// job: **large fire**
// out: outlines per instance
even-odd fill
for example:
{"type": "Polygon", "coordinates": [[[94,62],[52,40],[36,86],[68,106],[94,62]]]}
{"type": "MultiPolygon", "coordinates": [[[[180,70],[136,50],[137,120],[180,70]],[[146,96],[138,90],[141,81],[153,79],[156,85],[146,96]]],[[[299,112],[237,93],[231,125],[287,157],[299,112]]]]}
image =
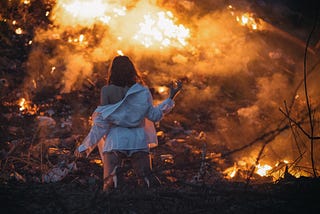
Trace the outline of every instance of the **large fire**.
{"type": "MultiPolygon", "coordinates": [[[[190,35],[190,30],[181,24],[176,24],[177,19],[176,19],[171,11],[164,11],[162,9],[152,5],[147,1],[140,5],[130,10],[124,5],[112,3],[107,1],[97,0],[92,1],[88,0],[77,1],[73,0],[59,0],[55,9],[54,15],[52,15],[52,19],[59,25],[71,26],[80,28],[83,27],[92,27],[96,24],[101,24],[115,32],[119,41],[125,38],[136,42],[147,48],[154,46],[162,48],[170,46],[181,47],[185,46],[190,35]],[[123,25],[126,29],[120,29],[123,25]]],[[[80,42],[80,39],[69,38],[69,42],[80,42]]]]}
{"type": "MultiPolygon", "coordinates": [[[[190,96],[185,98],[184,103],[190,97],[189,106],[195,106],[194,97],[199,100],[208,112],[215,112],[215,107],[206,104],[224,102],[215,98],[220,90],[232,99],[238,99],[242,92],[235,93],[226,86],[212,86],[210,80],[215,84],[215,80],[210,79],[213,75],[220,76],[226,76],[235,70],[248,72],[257,84],[254,90],[261,92],[253,100],[260,98],[263,102],[248,101],[246,111],[242,111],[234,105],[232,110],[245,120],[251,120],[262,127],[257,120],[259,113],[273,97],[264,99],[263,92],[270,94],[273,90],[267,90],[267,84],[259,85],[260,82],[269,83],[262,75],[255,74],[255,68],[249,63],[258,59],[256,52],[261,47],[253,42],[255,35],[259,36],[258,30],[265,30],[264,22],[253,13],[248,11],[241,11],[230,5],[226,9],[220,21],[217,15],[206,15],[200,23],[192,24],[192,29],[179,21],[179,14],[172,10],[158,6],[154,1],[61,0],[56,0],[51,11],[45,11],[45,15],[49,16],[53,24],[49,28],[48,32],[41,31],[31,40],[26,40],[26,44],[36,47],[47,39],[53,39],[52,46],[56,44],[60,48],[51,47],[59,57],[49,54],[44,57],[45,62],[38,66],[40,75],[29,81],[33,89],[41,90],[41,80],[46,80],[45,74],[42,76],[44,66],[50,80],[61,74],[63,84],[57,83],[57,88],[62,87],[61,92],[70,92],[77,81],[91,76],[96,63],[104,62],[116,54],[120,55],[131,54],[138,59],[142,58],[149,53],[154,54],[154,50],[161,52],[160,61],[150,66],[152,70],[163,62],[161,60],[165,61],[159,70],[167,70],[157,76],[149,73],[152,80],[158,81],[153,87],[158,96],[166,98],[169,92],[161,78],[183,77],[190,82],[189,88],[190,96]],[[244,36],[248,31],[253,35],[250,39],[244,36]],[[208,77],[208,81],[197,76],[199,74],[208,77]],[[46,39],[40,40],[41,35],[46,39]],[[49,63],[47,67],[42,64],[49,63]],[[248,47],[244,52],[243,47],[248,47]],[[166,72],[172,72],[168,76],[166,72]]],[[[222,172],[227,179],[245,178],[251,173],[257,178],[268,177],[275,181],[282,177],[287,172],[297,177],[310,175],[294,165],[294,161],[282,160],[287,157],[272,158],[264,157],[259,163],[244,156],[243,160],[237,161],[222,172]]],[[[40,111],[41,107],[24,98],[18,99],[19,114],[45,114],[40,111]]],[[[217,118],[211,120],[216,123],[221,135],[233,135],[228,132],[230,124],[233,125],[232,120],[225,117],[220,117],[217,110],[217,118]]],[[[21,24],[21,20],[11,20],[16,36],[24,36],[27,32],[27,28],[21,24]]],[[[284,51],[275,50],[273,54],[270,47],[268,56],[273,60],[283,58],[294,68],[291,57],[284,57],[284,51]]],[[[251,96],[251,88],[243,87],[241,89],[250,91],[246,96],[251,96]]],[[[274,76],[276,80],[282,79],[282,75],[274,76]]],[[[29,0],[22,1],[26,5],[31,4],[29,0]]],[[[148,66],[154,62],[146,61],[148,73],[148,66]]],[[[278,85],[287,83],[279,81],[278,85]]],[[[277,85],[270,81],[271,86],[277,85]]],[[[233,85],[240,84],[238,80],[233,85]]],[[[237,126],[242,123],[237,120],[237,126]]],[[[203,118],[199,116],[199,122],[203,118]]],[[[232,142],[232,136],[230,141],[225,144],[232,142]]],[[[221,109],[225,107],[221,105],[221,109]]]]}

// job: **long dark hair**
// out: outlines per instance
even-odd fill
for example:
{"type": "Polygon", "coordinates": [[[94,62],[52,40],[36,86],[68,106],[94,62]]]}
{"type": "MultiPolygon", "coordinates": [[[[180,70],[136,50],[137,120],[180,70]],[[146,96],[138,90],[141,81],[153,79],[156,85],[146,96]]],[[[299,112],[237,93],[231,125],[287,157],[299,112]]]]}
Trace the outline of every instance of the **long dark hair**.
{"type": "Polygon", "coordinates": [[[107,76],[107,84],[112,84],[123,87],[127,86],[130,87],[136,83],[138,82],[142,84],[143,84],[143,81],[139,73],[132,62],[129,58],[128,56],[116,56],[113,60],[109,68],[107,76]]]}

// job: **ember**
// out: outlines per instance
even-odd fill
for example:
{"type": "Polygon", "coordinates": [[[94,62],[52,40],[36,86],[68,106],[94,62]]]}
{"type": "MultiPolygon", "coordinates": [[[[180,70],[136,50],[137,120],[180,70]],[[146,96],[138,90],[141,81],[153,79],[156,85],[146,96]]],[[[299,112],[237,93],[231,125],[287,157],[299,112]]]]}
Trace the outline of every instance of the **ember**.
{"type": "Polygon", "coordinates": [[[20,107],[19,109],[22,113],[34,115],[37,114],[38,108],[35,104],[34,106],[31,101],[27,101],[25,98],[21,98],[18,102],[18,104],[20,107]]]}

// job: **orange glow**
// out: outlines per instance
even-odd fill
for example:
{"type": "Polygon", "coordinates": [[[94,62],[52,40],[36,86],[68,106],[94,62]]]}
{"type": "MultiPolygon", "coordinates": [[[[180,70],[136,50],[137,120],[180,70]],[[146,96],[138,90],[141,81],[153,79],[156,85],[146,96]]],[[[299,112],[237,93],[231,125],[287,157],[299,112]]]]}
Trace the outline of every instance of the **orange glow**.
{"type": "Polygon", "coordinates": [[[94,159],[89,162],[94,163],[100,166],[103,166],[102,160],[100,159],[94,159]]]}
{"type": "Polygon", "coordinates": [[[27,114],[35,115],[37,113],[38,109],[36,105],[31,105],[31,102],[26,100],[25,98],[21,98],[20,100],[19,98],[18,105],[20,106],[19,110],[22,112],[29,113],[27,114]]]}
{"type": "Polygon", "coordinates": [[[231,178],[235,177],[236,174],[238,170],[238,168],[235,162],[233,166],[228,168],[225,170],[224,170],[223,174],[227,175],[226,176],[226,178],[232,179],[231,178]]]}
{"type": "Polygon", "coordinates": [[[16,34],[22,34],[23,32],[24,31],[20,28],[17,28],[15,31],[16,34]]]}
{"type": "Polygon", "coordinates": [[[144,22],[139,23],[140,28],[138,32],[134,35],[134,39],[139,41],[146,47],[151,47],[154,43],[158,43],[162,47],[166,47],[171,45],[174,43],[184,46],[187,44],[186,40],[189,36],[189,30],[182,25],[175,25],[173,21],[173,14],[169,11],[165,12],[161,11],[156,14],[148,14],[144,15],[144,22]]]}
{"type": "Polygon", "coordinates": [[[59,23],[65,25],[69,25],[90,26],[97,22],[100,22],[104,24],[109,24],[113,17],[124,16],[126,13],[126,7],[120,6],[112,5],[106,1],[100,0],[81,0],[83,1],[75,0],[58,0],[55,12],[54,13],[59,16],[55,16],[51,17],[54,19],[58,17],[60,18],[59,23]]]}
{"type": "MultiPolygon", "coordinates": [[[[72,26],[73,28],[90,27],[97,23],[102,24],[103,27],[108,28],[116,34],[115,37],[120,41],[134,42],[142,45],[147,48],[154,47],[159,48],[172,47],[183,47],[187,45],[187,40],[190,36],[190,30],[181,24],[176,23],[177,20],[171,11],[164,11],[160,8],[154,5],[149,4],[152,2],[146,1],[129,10],[119,2],[115,1],[89,0],[75,1],[77,0],[58,0],[56,6],[51,15],[51,19],[57,24],[63,26],[72,26]]],[[[68,42],[77,42],[81,43],[81,38],[74,38],[70,35],[68,42]]],[[[82,38],[83,40],[86,36],[82,34],[82,38]]]]}
{"type": "Polygon", "coordinates": [[[104,15],[105,11],[105,5],[103,4],[101,0],[91,0],[89,1],[72,1],[68,3],[62,3],[63,8],[73,16],[76,18],[83,19],[93,19],[98,18],[104,15]]]}
{"type": "Polygon", "coordinates": [[[259,164],[255,167],[257,167],[257,169],[256,173],[260,175],[261,176],[266,176],[268,172],[269,171],[273,168],[271,166],[266,164],[262,166],[262,165],[259,164]]]}
{"type": "Polygon", "coordinates": [[[253,17],[253,14],[251,13],[246,13],[242,14],[239,18],[239,16],[236,17],[236,19],[241,25],[246,26],[252,29],[252,30],[256,30],[258,29],[258,25],[253,17]]]}
{"type": "Polygon", "coordinates": [[[158,93],[162,94],[167,92],[168,90],[168,88],[164,86],[161,86],[157,87],[157,89],[158,93]]]}
{"type": "Polygon", "coordinates": [[[121,56],[124,56],[124,52],[123,54],[122,50],[117,50],[117,54],[121,56]]]}
{"type": "Polygon", "coordinates": [[[19,106],[20,106],[19,110],[22,111],[26,109],[25,102],[26,104],[26,102],[25,98],[21,98],[19,101],[19,106]]]}

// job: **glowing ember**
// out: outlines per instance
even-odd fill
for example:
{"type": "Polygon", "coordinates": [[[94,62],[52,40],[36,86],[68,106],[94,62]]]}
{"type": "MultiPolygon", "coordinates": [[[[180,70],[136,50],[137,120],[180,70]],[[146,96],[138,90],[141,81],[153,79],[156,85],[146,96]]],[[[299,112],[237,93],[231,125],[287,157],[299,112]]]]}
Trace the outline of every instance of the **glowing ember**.
{"type": "Polygon", "coordinates": [[[19,101],[19,106],[20,106],[19,110],[22,111],[26,109],[25,102],[26,104],[26,102],[25,98],[21,98],[19,101]]]}
{"type": "Polygon", "coordinates": [[[18,105],[20,106],[19,110],[24,113],[28,113],[28,114],[32,115],[36,114],[38,110],[37,106],[33,105],[31,105],[31,102],[26,100],[25,98],[21,98],[20,100],[19,98],[18,105]]]}
{"type": "Polygon", "coordinates": [[[246,26],[252,29],[253,30],[257,30],[258,28],[258,26],[254,18],[253,19],[253,14],[249,13],[244,13],[244,14],[240,16],[242,17],[237,16],[236,19],[241,25],[246,26]]]}
{"type": "Polygon", "coordinates": [[[260,164],[256,166],[257,168],[257,169],[256,173],[260,175],[261,176],[266,176],[268,172],[268,171],[272,169],[272,167],[266,164],[262,166],[260,164]]]}
{"type": "Polygon", "coordinates": [[[157,89],[158,93],[161,94],[166,93],[168,90],[168,88],[164,86],[159,86],[157,89]]]}
{"type": "Polygon", "coordinates": [[[82,43],[84,39],[84,35],[82,33],[79,37],[79,42],[82,43]]]}
{"type": "Polygon", "coordinates": [[[233,166],[226,169],[226,171],[225,169],[223,173],[225,174],[227,178],[231,178],[235,177],[236,174],[238,169],[236,164],[235,162],[233,166]]]}
{"type": "Polygon", "coordinates": [[[103,166],[102,160],[100,159],[94,159],[90,161],[90,163],[94,163],[100,166],[103,166]]]}
{"type": "Polygon", "coordinates": [[[51,69],[51,72],[49,73],[53,74],[56,69],[56,67],[54,65],[51,69]]]}
{"type": "Polygon", "coordinates": [[[170,12],[159,12],[155,15],[150,14],[144,15],[144,22],[139,24],[140,28],[139,32],[134,36],[134,39],[140,41],[145,47],[149,47],[155,43],[160,44],[160,47],[166,47],[173,44],[172,43],[178,44],[184,46],[186,45],[186,40],[189,36],[189,30],[182,25],[175,25],[172,19],[174,15],[170,12]]]}
{"type": "MultiPolygon", "coordinates": [[[[243,26],[245,26],[253,30],[259,30],[257,29],[262,27],[258,25],[256,17],[255,19],[253,13],[246,12],[246,13],[241,14],[236,16],[236,21],[242,25],[243,26]]],[[[231,5],[230,4],[227,8],[230,12],[232,16],[235,16],[235,14],[239,14],[239,13],[235,11],[237,10],[231,5]]]]}
{"type": "Polygon", "coordinates": [[[15,31],[16,34],[22,34],[23,32],[21,28],[17,28],[15,31]]]}

